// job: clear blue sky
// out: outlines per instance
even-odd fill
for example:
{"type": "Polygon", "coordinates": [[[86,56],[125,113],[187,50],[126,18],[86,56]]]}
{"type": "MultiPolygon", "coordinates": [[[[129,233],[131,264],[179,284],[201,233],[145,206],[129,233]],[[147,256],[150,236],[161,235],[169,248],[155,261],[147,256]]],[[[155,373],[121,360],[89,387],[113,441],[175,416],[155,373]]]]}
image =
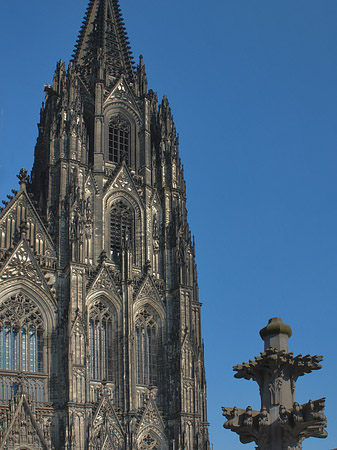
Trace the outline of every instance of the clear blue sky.
{"type": "MultiPolygon", "coordinates": [[[[221,405],[260,408],[256,383],[233,379],[232,365],[248,360],[263,350],[258,333],[270,317],[280,316],[294,329],[290,344],[294,353],[324,354],[324,369],[298,380],[297,401],[302,402],[326,396],[329,437],[325,440],[309,439],[304,442],[304,449],[327,450],[337,447],[337,347],[336,342],[337,200],[337,0],[331,0],[194,0],[120,0],[135,59],[143,53],[150,87],[161,95],[167,94],[174,114],[181,144],[180,149],[187,181],[189,219],[192,231],[196,237],[200,295],[203,306],[203,326],[208,386],[208,405],[211,441],[215,450],[254,449],[254,444],[242,445],[235,434],[222,429],[221,405]]],[[[0,199],[17,186],[16,174],[22,166],[31,169],[40,105],[43,99],[43,85],[51,83],[57,59],[69,61],[88,0],[33,0],[18,0],[1,4],[0,48],[2,59],[0,78],[0,137],[1,159],[0,199]]]]}

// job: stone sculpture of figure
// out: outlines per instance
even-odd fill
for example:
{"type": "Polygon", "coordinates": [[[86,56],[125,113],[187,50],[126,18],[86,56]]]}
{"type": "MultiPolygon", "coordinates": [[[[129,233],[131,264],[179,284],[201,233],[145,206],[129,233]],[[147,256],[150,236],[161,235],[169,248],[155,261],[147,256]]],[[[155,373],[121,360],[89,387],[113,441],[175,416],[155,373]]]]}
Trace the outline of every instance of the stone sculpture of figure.
{"type": "Polygon", "coordinates": [[[91,221],[92,219],[92,211],[91,198],[90,195],[87,199],[86,204],[86,216],[87,220],[91,221]]]}
{"type": "Polygon", "coordinates": [[[71,177],[70,186],[72,194],[75,196],[77,183],[77,172],[76,168],[74,168],[71,174],[71,177]]]}
{"type": "Polygon", "coordinates": [[[239,412],[237,407],[235,406],[234,408],[230,409],[226,408],[222,408],[223,410],[223,416],[225,416],[228,420],[226,427],[237,426],[239,423],[239,412]]]}
{"type": "Polygon", "coordinates": [[[293,418],[294,422],[303,422],[302,408],[301,407],[298,402],[294,402],[293,407],[293,418]]]}
{"type": "Polygon", "coordinates": [[[286,408],[282,405],[280,405],[279,409],[279,413],[280,421],[282,424],[286,424],[288,421],[288,414],[286,408]]]}
{"type": "Polygon", "coordinates": [[[317,421],[324,420],[325,416],[323,412],[322,412],[324,408],[325,404],[325,403],[324,399],[322,399],[314,402],[315,401],[310,400],[306,406],[306,421],[312,421],[310,420],[317,421]]]}
{"type": "Polygon", "coordinates": [[[260,412],[259,416],[258,417],[258,423],[259,427],[262,427],[268,425],[268,421],[269,422],[267,409],[264,407],[263,407],[260,412]]]}
{"type": "Polygon", "coordinates": [[[253,407],[249,406],[246,408],[246,412],[244,414],[243,426],[252,426],[253,424],[253,415],[252,408],[253,407]]]}
{"type": "Polygon", "coordinates": [[[48,230],[51,235],[54,235],[55,231],[55,218],[54,213],[51,208],[49,208],[48,213],[48,230]]]}
{"type": "Polygon", "coordinates": [[[70,232],[71,238],[72,240],[76,240],[77,236],[78,226],[78,221],[77,212],[75,211],[74,210],[71,214],[70,232]]]}
{"type": "Polygon", "coordinates": [[[157,215],[155,214],[153,218],[153,236],[156,237],[158,236],[158,226],[157,215]]]}

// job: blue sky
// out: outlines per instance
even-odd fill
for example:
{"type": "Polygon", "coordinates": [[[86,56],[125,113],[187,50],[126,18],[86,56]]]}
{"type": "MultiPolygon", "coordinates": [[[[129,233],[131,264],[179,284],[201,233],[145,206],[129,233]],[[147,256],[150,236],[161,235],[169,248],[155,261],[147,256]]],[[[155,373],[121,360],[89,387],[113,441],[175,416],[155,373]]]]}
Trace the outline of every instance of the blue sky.
{"type": "MultiPolygon", "coordinates": [[[[333,0],[210,0],[206,3],[200,0],[120,0],[135,59],[143,53],[150,87],[161,96],[168,95],[180,136],[180,152],[184,164],[187,183],[189,219],[192,231],[196,237],[200,298],[203,303],[203,328],[208,386],[208,405],[211,441],[216,450],[237,450],[244,448],[234,433],[222,429],[221,405],[259,408],[258,388],[254,383],[233,379],[232,365],[251,359],[261,351],[263,346],[258,333],[270,317],[281,316],[294,330],[289,345],[294,353],[324,354],[323,369],[298,380],[297,401],[302,402],[326,396],[329,437],[325,440],[309,439],[304,442],[304,449],[327,450],[337,447],[337,391],[335,385],[337,369],[336,329],[337,213],[336,203],[337,135],[337,2],[333,0]]],[[[17,184],[16,174],[22,166],[31,169],[36,135],[39,110],[43,97],[43,85],[51,83],[57,59],[69,61],[88,0],[28,1],[18,0],[14,3],[4,2],[1,6],[0,48],[2,59],[0,78],[0,137],[1,161],[0,198],[4,199],[17,184]]],[[[254,449],[253,443],[244,447],[254,449]]]]}

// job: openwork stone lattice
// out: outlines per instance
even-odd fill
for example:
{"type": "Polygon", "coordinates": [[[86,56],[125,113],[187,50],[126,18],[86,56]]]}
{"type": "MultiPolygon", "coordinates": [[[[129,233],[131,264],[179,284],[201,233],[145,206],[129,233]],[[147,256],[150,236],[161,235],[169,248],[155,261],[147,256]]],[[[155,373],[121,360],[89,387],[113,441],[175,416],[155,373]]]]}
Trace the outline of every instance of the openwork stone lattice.
{"type": "Polygon", "coordinates": [[[39,372],[43,372],[43,336],[44,326],[41,312],[37,305],[29,297],[19,293],[8,298],[0,304],[0,370],[39,372]]]}
{"type": "Polygon", "coordinates": [[[43,329],[43,320],[41,312],[37,305],[31,299],[20,293],[11,296],[4,301],[0,304],[0,327],[3,327],[5,322],[11,322],[12,326],[15,326],[19,328],[23,326],[33,326],[36,328],[43,329]]]}
{"type": "Polygon", "coordinates": [[[139,450],[159,450],[159,445],[157,441],[154,437],[149,434],[147,434],[142,440],[142,441],[139,446],[139,450]]]}

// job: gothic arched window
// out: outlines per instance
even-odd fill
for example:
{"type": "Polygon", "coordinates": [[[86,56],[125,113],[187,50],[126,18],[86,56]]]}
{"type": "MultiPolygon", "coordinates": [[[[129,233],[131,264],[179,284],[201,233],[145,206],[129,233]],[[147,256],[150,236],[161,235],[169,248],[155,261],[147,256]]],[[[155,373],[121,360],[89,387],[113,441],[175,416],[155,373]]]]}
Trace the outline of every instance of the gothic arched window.
{"type": "Polygon", "coordinates": [[[157,358],[158,342],[158,326],[154,316],[150,314],[144,309],[137,313],[135,322],[136,342],[137,368],[137,384],[152,385],[156,383],[156,378],[157,366],[156,362],[157,358]]]}
{"type": "Polygon", "coordinates": [[[19,293],[8,298],[0,304],[0,370],[32,372],[43,372],[43,335],[44,331],[42,314],[39,308],[31,299],[20,293],[19,293]]]}
{"type": "Polygon", "coordinates": [[[112,205],[110,213],[110,257],[114,262],[119,263],[120,261],[121,253],[123,242],[127,242],[133,247],[134,233],[134,217],[133,212],[130,207],[125,204],[121,199],[112,205]]]}
{"type": "Polygon", "coordinates": [[[89,313],[89,331],[91,370],[91,377],[95,380],[103,380],[112,381],[113,377],[113,346],[114,342],[113,316],[111,310],[104,304],[97,299],[91,307],[89,313]]]}
{"type": "Polygon", "coordinates": [[[108,146],[109,152],[109,161],[116,163],[118,163],[125,159],[126,164],[129,164],[130,142],[130,125],[125,119],[118,115],[111,118],[109,125],[109,142],[108,146]]]}

